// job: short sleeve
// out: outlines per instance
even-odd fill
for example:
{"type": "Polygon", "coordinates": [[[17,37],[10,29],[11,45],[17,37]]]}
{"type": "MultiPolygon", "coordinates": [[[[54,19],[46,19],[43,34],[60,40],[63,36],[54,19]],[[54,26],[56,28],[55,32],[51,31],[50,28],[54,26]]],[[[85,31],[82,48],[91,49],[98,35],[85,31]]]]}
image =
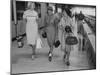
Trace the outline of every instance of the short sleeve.
{"type": "Polygon", "coordinates": [[[26,19],[26,10],[23,14],[23,19],[26,19]]]}
{"type": "Polygon", "coordinates": [[[59,26],[62,26],[64,22],[63,21],[63,17],[59,23],[59,26]]]}
{"type": "Polygon", "coordinates": [[[60,29],[63,29],[63,18],[62,17],[59,23],[58,26],[60,29]]]}
{"type": "Polygon", "coordinates": [[[40,18],[38,17],[38,13],[36,13],[36,19],[40,18]]]}

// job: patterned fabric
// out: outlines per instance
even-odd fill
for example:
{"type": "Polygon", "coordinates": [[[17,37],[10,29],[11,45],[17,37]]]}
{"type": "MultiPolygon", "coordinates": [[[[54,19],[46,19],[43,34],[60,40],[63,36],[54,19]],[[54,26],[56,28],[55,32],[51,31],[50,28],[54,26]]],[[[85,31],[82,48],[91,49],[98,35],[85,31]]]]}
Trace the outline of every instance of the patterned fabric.
{"type": "MultiPolygon", "coordinates": [[[[59,38],[61,42],[61,50],[65,50],[66,44],[65,43],[65,39],[68,35],[65,31],[65,27],[68,26],[72,27],[72,19],[66,14],[67,15],[62,17],[60,22],[59,25],[58,25],[60,30],[59,30],[61,34],[61,36],[59,36],[59,38]]],[[[73,33],[73,30],[72,31],[73,33]]]]}

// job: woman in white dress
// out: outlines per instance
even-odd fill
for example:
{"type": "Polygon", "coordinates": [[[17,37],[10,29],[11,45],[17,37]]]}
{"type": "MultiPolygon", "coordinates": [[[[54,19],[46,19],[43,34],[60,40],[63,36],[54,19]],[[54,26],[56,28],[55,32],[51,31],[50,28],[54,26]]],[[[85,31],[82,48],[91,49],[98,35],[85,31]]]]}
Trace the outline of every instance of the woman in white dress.
{"type": "Polygon", "coordinates": [[[28,10],[25,11],[23,15],[23,18],[26,22],[26,30],[27,44],[30,45],[32,48],[32,59],[36,58],[35,57],[35,53],[36,45],[38,34],[38,23],[37,25],[38,13],[33,9],[35,8],[35,4],[32,2],[28,2],[28,10]]]}

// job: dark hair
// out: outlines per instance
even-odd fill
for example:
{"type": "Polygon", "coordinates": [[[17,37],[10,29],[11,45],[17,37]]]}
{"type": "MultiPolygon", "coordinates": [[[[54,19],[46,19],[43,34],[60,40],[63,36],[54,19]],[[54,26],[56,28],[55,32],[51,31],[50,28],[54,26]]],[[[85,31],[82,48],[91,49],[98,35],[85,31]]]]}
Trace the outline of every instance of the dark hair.
{"type": "Polygon", "coordinates": [[[47,9],[48,10],[54,11],[53,10],[53,8],[49,6],[47,9]]]}
{"type": "Polygon", "coordinates": [[[71,17],[72,17],[72,13],[69,8],[66,8],[64,9],[68,16],[71,17]]]}
{"type": "Polygon", "coordinates": [[[70,26],[66,26],[65,28],[65,32],[68,33],[72,33],[72,30],[70,26]]]}

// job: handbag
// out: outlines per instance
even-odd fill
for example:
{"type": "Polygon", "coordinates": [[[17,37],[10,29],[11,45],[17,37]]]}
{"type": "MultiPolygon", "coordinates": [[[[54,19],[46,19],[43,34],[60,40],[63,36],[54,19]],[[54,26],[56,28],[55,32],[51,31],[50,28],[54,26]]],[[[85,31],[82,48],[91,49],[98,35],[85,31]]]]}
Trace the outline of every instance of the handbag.
{"type": "Polygon", "coordinates": [[[36,47],[37,49],[42,48],[42,41],[40,37],[38,37],[36,43],[36,47]]]}
{"type": "Polygon", "coordinates": [[[54,44],[55,48],[59,47],[60,43],[60,41],[58,39],[54,44]]]}
{"type": "Polygon", "coordinates": [[[44,38],[47,38],[47,33],[44,31],[42,34],[43,39],[44,38]]]}
{"type": "Polygon", "coordinates": [[[74,36],[68,36],[65,40],[66,44],[69,45],[76,45],[78,43],[78,39],[74,36]]]}

